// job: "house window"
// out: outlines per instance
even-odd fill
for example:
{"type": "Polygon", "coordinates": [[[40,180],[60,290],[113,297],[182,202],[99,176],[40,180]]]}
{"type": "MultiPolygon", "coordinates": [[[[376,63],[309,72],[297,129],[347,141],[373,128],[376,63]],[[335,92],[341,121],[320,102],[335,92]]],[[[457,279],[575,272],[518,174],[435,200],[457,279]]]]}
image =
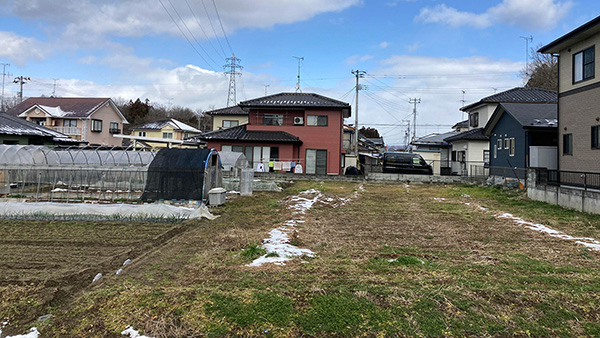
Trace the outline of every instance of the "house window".
{"type": "Polygon", "coordinates": [[[140,131],[139,133],[138,131],[138,136],[145,137],[146,137],[146,132],[144,131],[140,131]]]}
{"type": "Polygon", "coordinates": [[[323,175],[327,174],[327,150],[306,149],[306,174],[318,174],[323,175]]]}
{"type": "Polygon", "coordinates": [[[282,126],[283,124],[283,115],[281,114],[264,114],[263,117],[263,125],[269,125],[282,126]]]}
{"type": "Polygon", "coordinates": [[[499,138],[497,140],[497,149],[500,150],[502,149],[502,140],[503,139],[499,138]]]}
{"type": "Polygon", "coordinates": [[[472,112],[469,116],[469,125],[472,127],[478,127],[479,125],[479,113],[477,112],[473,113],[472,112]]]}
{"type": "Polygon", "coordinates": [[[573,55],[573,83],[579,82],[587,79],[594,78],[594,60],[595,56],[594,45],[584,50],[573,55]]]}
{"type": "Polygon", "coordinates": [[[118,122],[110,122],[109,128],[109,132],[113,134],[119,134],[120,132],[119,126],[118,122]]]}
{"type": "Polygon", "coordinates": [[[507,149],[507,151],[510,147],[510,140],[509,138],[505,138],[504,141],[504,149],[507,149]]]}
{"type": "Polygon", "coordinates": [[[224,128],[228,128],[235,127],[239,125],[239,121],[235,120],[223,120],[222,123],[222,127],[224,128]]]}
{"type": "Polygon", "coordinates": [[[162,134],[162,138],[167,139],[173,139],[173,132],[163,132],[162,134]]]}
{"type": "Polygon", "coordinates": [[[496,160],[497,157],[497,153],[498,149],[497,145],[494,145],[494,152],[493,154],[495,155],[493,155],[496,160]]]}
{"type": "Polygon", "coordinates": [[[308,115],[307,118],[306,124],[309,126],[328,126],[328,116],[326,115],[308,115]]]}
{"type": "Polygon", "coordinates": [[[489,165],[490,161],[490,151],[488,150],[483,150],[483,158],[484,164],[485,164],[489,165]]]}
{"type": "Polygon", "coordinates": [[[564,134],[563,137],[563,155],[572,155],[573,153],[573,139],[572,134],[564,134]]]}
{"type": "Polygon", "coordinates": [[[94,119],[90,122],[92,122],[91,129],[92,132],[101,132],[102,130],[102,120],[98,120],[94,119]]]}
{"type": "Polygon", "coordinates": [[[77,120],[75,119],[66,119],[64,120],[63,121],[63,126],[66,127],[77,127],[77,120]]]}
{"type": "Polygon", "coordinates": [[[591,148],[594,149],[600,149],[600,125],[596,125],[598,126],[592,126],[591,129],[591,148]]]}
{"type": "Polygon", "coordinates": [[[509,156],[514,156],[515,154],[515,140],[514,138],[510,138],[510,149],[509,156]]]}
{"type": "Polygon", "coordinates": [[[183,138],[185,139],[189,138],[190,134],[186,132],[187,133],[183,133],[183,138]]]}

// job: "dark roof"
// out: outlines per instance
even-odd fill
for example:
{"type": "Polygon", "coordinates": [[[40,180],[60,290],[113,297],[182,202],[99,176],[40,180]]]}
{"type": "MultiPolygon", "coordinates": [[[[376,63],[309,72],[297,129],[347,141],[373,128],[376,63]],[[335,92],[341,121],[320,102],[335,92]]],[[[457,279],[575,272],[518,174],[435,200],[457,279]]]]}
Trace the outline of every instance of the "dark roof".
{"type": "Polygon", "coordinates": [[[483,134],[483,128],[478,128],[459,133],[453,136],[448,137],[443,140],[449,142],[455,141],[464,140],[489,140],[489,137],[488,137],[483,134]]]}
{"type": "Polygon", "coordinates": [[[442,146],[444,145],[448,145],[448,143],[444,140],[447,138],[455,135],[459,133],[457,132],[451,131],[453,132],[439,133],[435,133],[421,137],[417,138],[413,141],[412,140],[411,144],[416,145],[438,145],[442,146]]]}
{"type": "Polygon", "coordinates": [[[574,44],[591,36],[599,32],[600,32],[600,16],[580,26],[568,33],[564,35],[544,46],[539,49],[538,52],[543,53],[556,53],[570,45],[574,44]]]}
{"type": "Polygon", "coordinates": [[[468,120],[465,120],[458,122],[454,125],[453,124],[452,129],[467,128],[469,126],[468,122],[469,122],[468,120]]]}
{"type": "Polygon", "coordinates": [[[553,103],[558,101],[557,92],[544,89],[517,87],[512,89],[488,96],[483,98],[479,101],[460,108],[461,111],[465,111],[482,104],[489,103],[507,103],[511,102],[516,103],[553,103]]]}
{"type": "Polygon", "coordinates": [[[70,138],[66,135],[34,123],[27,121],[24,119],[9,115],[5,113],[0,113],[0,134],[7,135],[32,136],[36,136],[45,138],[49,138],[56,142],[63,143],[81,143],[81,141],[75,140],[70,138]]]}
{"type": "Polygon", "coordinates": [[[163,119],[165,120],[160,120],[139,125],[131,128],[133,130],[160,130],[164,127],[169,124],[173,125],[175,130],[180,130],[186,132],[191,132],[200,133],[201,131],[182,122],[175,119],[163,119]]]}
{"type": "Polygon", "coordinates": [[[333,99],[314,93],[280,93],[251,100],[240,102],[239,106],[243,108],[246,107],[306,107],[325,108],[323,107],[332,108],[345,108],[350,109],[350,105],[347,103],[333,99]]]}
{"type": "Polygon", "coordinates": [[[525,128],[537,127],[550,128],[557,128],[558,124],[557,117],[557,104],[553,103],[545,104],[519,103],[501,103],[496,109],[489,120],[484,129],[484,134],[489,136],[492,130],[499,120],[504,112],[509,114],[519,123],[525,128]]]}
{"type": "Polygon", "coordinates": [[[233,106],[214,110],[205,112],[205,114],[210,115],[248,115],[248,112],[243,110],[240,106],[236,105],[237,106],[233,106]]]}
{"type": "Polygon", "coordinates": [[[385,144],[383,139],[382,137],[380,138],[365,138],[372,143],[377,146],[384,146],[385,144]]]}
{"type": "MultiPolygon", "coordinates": [[[[44,110],[53,117],[72,118],[85,118],[92,114],[104,104],[113,101],[109,98],[67,98],[45,97],[31,97],[6,112],[13,116],[18,116],[33,107],[36,106],[44,110]]],[[[118,110],[115,105],[115,109],[121,114],[118,110]]]]}
{"type": "Polygon", "coordinates": [[[298,137],[283,131],[270,131],[246,130],[246,124],[239,126],[225,129],[208,132],[200,136],[200,138],[206,141],[215,140],[232,140],[239,141],[262,142],[300,143],[301,145],[302,141],[298,137]]]}

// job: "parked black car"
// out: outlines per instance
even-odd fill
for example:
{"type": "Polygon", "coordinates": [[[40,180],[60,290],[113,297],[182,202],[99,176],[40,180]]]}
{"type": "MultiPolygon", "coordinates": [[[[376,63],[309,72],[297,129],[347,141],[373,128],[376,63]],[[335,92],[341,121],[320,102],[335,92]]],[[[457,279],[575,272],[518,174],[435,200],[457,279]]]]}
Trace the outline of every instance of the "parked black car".
{"type": "Polygon", "coordinates": [[[403,152],[386,152],[383,156],[383,173],[423,174],[432,175],[433,173],[433,169],[419,154],[403,152]]]}

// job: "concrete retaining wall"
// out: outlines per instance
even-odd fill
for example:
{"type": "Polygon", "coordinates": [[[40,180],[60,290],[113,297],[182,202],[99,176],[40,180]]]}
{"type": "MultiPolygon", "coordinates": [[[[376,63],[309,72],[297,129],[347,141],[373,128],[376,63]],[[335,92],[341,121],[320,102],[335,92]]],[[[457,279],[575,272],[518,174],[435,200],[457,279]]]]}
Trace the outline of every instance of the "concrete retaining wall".
{"type": "Polygon", "coordinates": [[[537,178],[535,169],[530,169],[528,175],[528,181],[527,194],[530,199],[555,205],[559,205],[563,207],[589,213],[600,214],[600,191],[592,191],[574,187],[558,186],[543,184],[537,184],[537,178]]]}
{"type": "Polygon", "coordinates": [[[255,179],[266,180],[302,180],[325,181],[341,181],[360,182],[364,181],[373,182],[395,182],[402,183],[411,182],[434,183],[469,183],[484,184],[487,178],[479,177],[447,176],[429,175],[412,175],[404,174],[382,173],[367,173],[367,175],[348,176],[342,175],[322,175],[304,174],[282,173],[267,173],[255,172],[255,179]]]}

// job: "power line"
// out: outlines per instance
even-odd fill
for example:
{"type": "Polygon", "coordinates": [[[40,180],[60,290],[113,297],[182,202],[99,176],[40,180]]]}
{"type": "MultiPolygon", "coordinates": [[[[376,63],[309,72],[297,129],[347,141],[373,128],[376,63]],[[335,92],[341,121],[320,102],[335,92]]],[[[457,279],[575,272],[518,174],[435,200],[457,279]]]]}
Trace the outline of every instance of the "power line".
{"type": "Polygon", "coordinates": [[[216,4],[214,0],[212,0],[215,11],[217,15],[218,20],[224,36],[228,46],[232,54],[234,53],[233,49],[230,44],[226,33],[223,26],[222,21],[219,14],[216,4]]]}
{"type": "MultiPolygon", "coordinates": [[[[206,6],[204,2],[204,0],[201,0],[201,2],[205,12],[214,35],[217,40],[218,43],[224,54],[225,54],[225,52],[212,22],[212,20],[206,6]]],[[[232,53],[233,55],[233,50],[232,53]]]]}
{"type": "Polygon", "coordinates": [[[210,56],[210,55],[200,44],[193,33],[189,28],[173,4],[171,0],[168,0],[173,10],[179,18],[181,22],[198,46],[214,64],[218,67],[218,65],[210,56]]]}
{"type": "MultiPolygon", "coordinates": [[[[198,18],[189,3],[188,0],[185,0],[186,3],[190,11],[196,22],[200,28],[201,32],[202,32],[206,39],[218,55],[219,53],[218,49],[213,45],[213,44],[203,28],[198,18]]],[[[226,54],[222,48],[221,49],[221,54],[223,58],[226,58],[226,54]]]]}
{"type": "Polygon", "coordinates": [[[195,51],[200,57],[213,71],[215,70],[210,64],[202,55],[187,36],[183,31],[177,22],[165,6],[162,1],[163,0],[159,0],[160,3],[163,8],[177,27],[181,33],[195,51]]]}
{"type": "Polygon", "coordinates": [[[375,78],[427,78],[450,77],[471,77],[494,76],[520,75],[519,72],[500,72],[496,73],[479,73],[475,74],[473,73],[441,74],[415,75],[417,74],[409,75],[411,74],[397,75],[391,75],[387,74],[377,75],[370,75],[370,77],[375,78]]]}

